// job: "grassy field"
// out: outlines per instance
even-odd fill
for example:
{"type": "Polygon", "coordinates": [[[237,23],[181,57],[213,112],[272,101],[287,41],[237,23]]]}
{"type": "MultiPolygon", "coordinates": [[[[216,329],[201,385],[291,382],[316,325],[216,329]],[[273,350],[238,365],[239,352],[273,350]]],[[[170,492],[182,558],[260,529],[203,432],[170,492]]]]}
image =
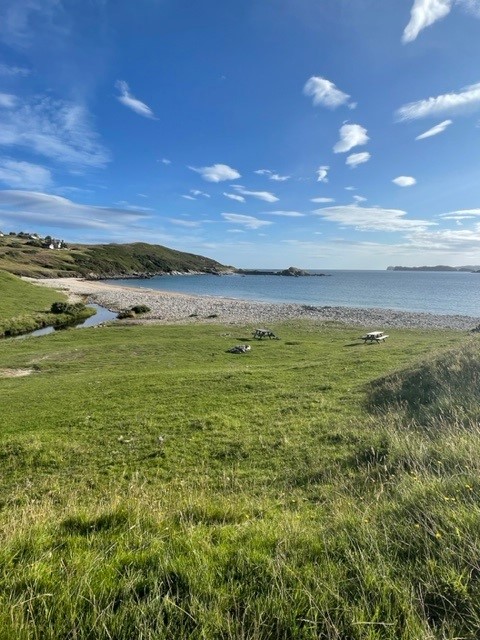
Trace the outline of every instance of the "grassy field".
{"type": "Polygon", "coordinates": [[[251,353],[232,355],[225,350],[251,338],[252,327],[192,326],[105,327],[0,342],[0,378],[0,456],[3,472],[0,477],[0,639],[273,639],[477,639],[480,626],[480,429],[480,364],[478,339],[459,332],[394,330],[387,345],[363,345],[358,328],[291,323],[271,327],[282,340],[251,341],[251,353]],[[10,377],[21,370],[32,372],[24,377],[10,377]]]}
{"type": "Polygon", "coordinates": [[[68,299],[64,294],[29,283],[12,274],[0,270],[0,337],[17,335],[30,332],[48,326],[61,326],[81,321],[94,313],[91,309],[83,307],[75,310],[71,313],[51,313],[50,310],[53,302],[64,302],[68,299]]]}

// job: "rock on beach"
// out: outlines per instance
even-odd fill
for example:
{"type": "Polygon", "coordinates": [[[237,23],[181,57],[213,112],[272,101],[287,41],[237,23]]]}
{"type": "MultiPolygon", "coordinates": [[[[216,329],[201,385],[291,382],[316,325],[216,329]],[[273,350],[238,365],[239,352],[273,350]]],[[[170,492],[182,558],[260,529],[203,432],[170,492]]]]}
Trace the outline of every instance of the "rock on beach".
{"type": "Polygon", "coordinates": [[[148,305],[151,311],[134,320],[128,320],[129,323],[146,323],[181,324],[205,322],[223,324],[244,325],[249,323],[262,324],[291,320],[306,319],[319,324],[331,322],[368,328],[413,328],[470,330],[478,325],[480,318],[458,315],[442,315],[375,308],[364,309],[360,308],[303,305],[286,303],[278,304],[217,297],[188,295],[145,288],[111,284],[99,281],[90,281],[74,278],[58,278],[56,279],[28,279],[29,281],[65,292],[76,299],[80,296],[111,310],[118,311],[140,304],[148,305]]]}

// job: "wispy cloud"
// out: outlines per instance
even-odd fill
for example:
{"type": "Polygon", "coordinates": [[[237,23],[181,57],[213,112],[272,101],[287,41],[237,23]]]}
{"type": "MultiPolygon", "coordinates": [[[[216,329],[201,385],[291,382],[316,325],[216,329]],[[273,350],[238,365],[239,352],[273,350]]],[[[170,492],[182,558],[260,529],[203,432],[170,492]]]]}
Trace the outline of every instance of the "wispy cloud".
{"type": "Polygon", "coordinates": [[[359,195],[354,195],[353,198],[354,201],[358,204],[367,200],[368,199],[364,197],[359,195]]]}
{"type": "Polygon", "coordinates": [[[8,109],[13,108],[15,107],[17,103],[17,97],[11,94],[0,93],[0,107],[8,109]]]}
{"type": "Polygon", "coordinates": [[[200,226],[200,222],[194,221],[190,221],[177,218],[168,218],[169,222],[175,225],[182,226],[188,228],[195,228],[200,226]]]}
{"type": "Polygon", "coordinates": [[[262,212],[262,215],[270,215],[284,217],[298,218],[299,217],[305,217],[305,214],[300,212],[294,211],[287,211],[279,210],[277,211],[268,211],[262,212]]]}
{"type": "Polygon", "coordinates": [[[232,200],[237,201],[243,203],[245,202],[245,198],[242,196],[237,194],[233,194],[224,192],[223,195],[228,198],[232,200]]]}
{"type": "Polygon", "coordinates": [[[206,198],[210,198],[211,197],[208,193],[195,189],[191,189],[190,192],[192,195],[196,197],[201,196],[206,198]]]}
{"type": "Polygon", "coordinates": [[[1,63],[0,64],[0,76],[9,77],[25,77],[30,74],[30,70],[26,68],[15,66],[11,66],[1,63]]]}
{"type": "Polygon", "coordinates": [[[320,182],[327,183],[328,181],[328,172],[330,168],[329,166],[323,165],[318,168],[316,172],[317,174],[317,181],[320,182]]]}
{"type": "Polygon", "coordinates": [[[356,146],[365,145],[369,140],[366,129],[360,125],[356,124],[346,124],[341,127],[339,132],[340,138],[333,148],[334,153],[344,153],[349,151],[356,146]]]}
{"type": "Polygon", "coordinates": [[[471,209],[466,209],[454,211],[442,214],[438,217],[445,219],[452,219],[456,220],[461,219],[472,219],[480,215],[480,208],[475,208],[471,209]]]}
{"type": "Polygon", "coordinates": [[[223,218],[228,222],[246,227],[246,228],[255,230],[264,226],[272,225],[272,222],[270,221],[261,220],[252,216],[239,214],[229,213],[222,213],[223,218]]]}
{"type": "Polygon", "coordinates": [[[368,162],[371,157],[369,152],[359,152],[361,153],[352,154],[346,158],[346,164],[352,168],[354,168],[361,164],[368,162]]]}
{"type": "Polygon", "coordinates": [[[147,105],[133,96],[130,92],[129,85],[124,80],[118,80],[115,85],[118,90],[119,90],[120,94],[117,98],[119,102],[139,115],[151,119],[155,119],[155,116],[151,108],[147,105]]]}
{"type": "Polygon", "coordinates": [[[190,166],[188,168],[200,174],[203,179],[209,182],[217,183],[222,181],[239,179],[241,175],[238,171],[225,164],[215,164],[211,166],[199,167],[198,168],[190,166]]]}
{"type": "Polygon", "coordinates": [[[266,175],[271,180],[279,182],[283,182],[289,180],[291,176],[283,176],[279,175],[279,174],[267,169],[262,169],[254,171],[255,174],[262,175],[266,175]]]}
{"type": "Polygon", "coordinates": [[[387,209],[379,207],[362,207],[355,204],[331,207],[316,210],[314,213],[329,221],[338,223],[344,226],[353,227],[361,231],[372,231],[393,232],[413,230],[422,230],[436,225],[436,223],[423,220],[408,219],[405,211],[394,209],[387,209]]]}
{"type": "Polygon", "coordinates": [[[0,112],[0,146],[22,148],[55,161],[75,167],[104,167],[110,159],[108,151],[98,142],[98,137],[91,124],[88,111],[81,105],[43,97],[32,102],[20,104],[16,107],[0,112]]]}
{"type": "Polygon", "coordinates": [[[273,203],[279,201],[279,198],[270,192],[264,191],[250,191],[246,189],[240,185],[231,185],[237,192],[243,196],[249,196],[266,202],[273,203]]]}
{"type": "Polygon", "coordinates": [[[114,207],[105,207],[79,204],[63,197],[40,192],[12,190],[0,191],[0,215],[3,220],[11,221],[18,226],[19,219],[28,223],[51,227],[74,228],[91,228],[100,230],[111,231],[124,228],[126,226],[134,225],[150,216],[142,211],[132,211],[114,207]]]}
{"type": "Polygon", "coordinates": [[[415,138],[415,140],[419,140],[435,136],[441,133],[446,130],[446,128],[452,124],[452,120],[446,120],[429,129],[415,138]]]}
{"type": "Polygon", "coordinates": [[[411,10],[410,20],[404,31],[402,39],[404,43],[412,42],[422,30],[449,14],[454,0],[415,0],[411,10]]]}
{"type": "Polygon", "coordinates": [[[0,159],[0,181],[14,189],[44,189],[49,188],[52,184],[52,179],[51,172],[46,168],[42,166],[23,161],[17,161],[6,158],[0,159]]]}
{"type": "Polygon", "coordinates": [[[166,165],[170,165],[171,164],[171,160],[170,160],[166,158],[162,158],[161,162],[166,165]]]}
{"type": "Polygon", "coordinates": [[[414,177],[410,176],[399,176],[392,180],[392,182],[398,186],[403,187],[407,187],[412,186],[416,184],[416,180],[414,177]]]}
{"type": "Polygon", "coordinates": [[[396,112],[396,116],[397,120],[402,121],[417,119],[449,113],[460,113],[466,111],[477,109],[480,107],[480,82],[464,88],[459,92],[444,94],[426,99],[409,103],[399,108],[396,112]]]}
{"type": "Polygon", "coordinates": [[[335,201],[335,199],[334,198],[324,197],[316,197],[318,198],[314,198],[310,199],[311,202],[316,203],[331,203],[335,201]]]}
{"type": "Polygon", "coordinates": [[[188,200],[195,201],[196,199],[196,198],[190,195],[182,195],[181,197],[188,200]]]}
{"type": "Polygon", "coordinates": [[[333,109],[334,109],[342,105],[346,105],[353,109],[356,105],[356,103],[349,103],[350,96],[337,88],[334,83],[322,77],[317,76],[313,76],[305,83],[303,90],[305,96],[312,97],[314,106],[321,105],[333,109]]]}

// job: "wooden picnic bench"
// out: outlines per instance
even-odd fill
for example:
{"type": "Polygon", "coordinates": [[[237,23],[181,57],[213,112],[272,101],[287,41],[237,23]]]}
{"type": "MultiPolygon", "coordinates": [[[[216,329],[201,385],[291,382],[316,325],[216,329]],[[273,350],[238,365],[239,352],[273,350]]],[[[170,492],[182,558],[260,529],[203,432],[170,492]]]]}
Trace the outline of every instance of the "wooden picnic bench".
{"type": "Polygon", "coordinates": [[[361,338],[364,342],[364,344],[369,343],[371,344],[375,342],[380,343],[385,342],[385,341],[389,336],[383,332],[381,331],[374,331],[368,333],[361,338]]]}

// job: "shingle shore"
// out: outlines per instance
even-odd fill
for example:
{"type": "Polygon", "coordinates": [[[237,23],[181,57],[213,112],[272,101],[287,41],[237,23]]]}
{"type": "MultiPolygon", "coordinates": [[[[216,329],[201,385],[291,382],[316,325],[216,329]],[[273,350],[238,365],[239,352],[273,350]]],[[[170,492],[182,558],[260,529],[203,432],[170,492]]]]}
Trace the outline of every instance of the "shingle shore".
{"type": "Polygon", "coordinates": [[[167,324],[177,323],[181,324],[203,322],[242,325],[252,323],[259,326],[273,322],[298,319],[307,319],[318,323],[333,322],[369,328],[413,328],[470,330],[480,324],[480,318],[458,315],[442,315],[374,308],[368,309],[344,307],[318,306],[284,303],[268,303],[218,297],[188,295],[145,288],[140,288],[72,278],[40,279],[30,281],[46,286],[65,291],[71,296],[87,296],[88,300],[115,311],[141,304],[146,305],[152,310],[134,322],[144,323],[151,322],[167,324]]]}

